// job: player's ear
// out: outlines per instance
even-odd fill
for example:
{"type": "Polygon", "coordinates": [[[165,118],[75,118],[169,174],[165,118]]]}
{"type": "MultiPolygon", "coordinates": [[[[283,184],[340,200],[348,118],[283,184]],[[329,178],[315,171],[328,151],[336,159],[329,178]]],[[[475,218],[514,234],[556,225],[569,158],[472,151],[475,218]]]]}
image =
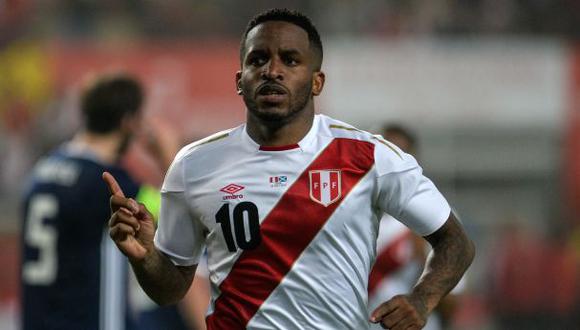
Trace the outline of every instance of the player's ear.
{"type": "Polygon", "coordinates": [[[320,71],[317,71],[313,73],[312,80],[312,93],[315,97],[316,96],[320,95],[323,89],[325,81],[325,76],[324,72],[320,71]]]}
{"type": "Polygon", "coordinates": [[[241,71],[237,71],[235,76],[237,92],[238,95],[242,95],[241,81],[241,77],[242,73],[241,71]]]}

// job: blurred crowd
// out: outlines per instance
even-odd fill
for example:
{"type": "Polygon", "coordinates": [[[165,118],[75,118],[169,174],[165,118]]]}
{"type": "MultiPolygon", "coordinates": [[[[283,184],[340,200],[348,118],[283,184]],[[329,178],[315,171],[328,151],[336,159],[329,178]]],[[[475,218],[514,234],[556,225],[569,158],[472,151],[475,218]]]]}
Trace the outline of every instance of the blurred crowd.
{"type": "Polygon", "coordinates": [[[206,0],[137,1],[133,0],[117,1],[74,1],[68,0],[46,1],[15,0],[0,2],[0,40],[7,40],[18,31],[26,32],[32,30],[40,34],[55,33],[67,37],[83,37],[94,35],[126,34],[165,38],[186,37],[209,38],[219,36],[237,37],[247,18],[253,14],[255,8],[286,6],[300,8],[314,19],[323,35],[346,34],[359,34],[381,36],[447,35],[510,34],[556,35],[573,39],[580,38],[580,4],[573,0],[479,0],[459,1],[445,0],[423,1],[381,1],[341,0],[324,2],[303,0],[291,1],[254,1],[251,6],[244,2],[229,0],[212,1],[206,0]]]}
{"type": "Polygon", "coordinates": [[[487,296],[490,314],[494,316],[501,329],[575,329],[580,322],[580,287],[578,280],[580,276],[580,250],[578,250],[578,232],[571,230],[562,230],[557,224],[553,224],[552,233],[540,233],[516,222],[506,225],[502,230],[497,243],[492,247],[493,255],[489,267],[489,289],[487,296]]]}

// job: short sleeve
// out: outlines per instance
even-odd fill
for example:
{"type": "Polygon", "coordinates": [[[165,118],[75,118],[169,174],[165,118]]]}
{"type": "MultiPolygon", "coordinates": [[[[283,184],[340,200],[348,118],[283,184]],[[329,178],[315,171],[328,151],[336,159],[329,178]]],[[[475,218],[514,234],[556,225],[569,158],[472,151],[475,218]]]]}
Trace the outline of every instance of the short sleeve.
{"type": "Polygon", "coordinates": [[[161,191],[161,203],[158,226],[155,236],[154,241],[156,247],[170,258],[174,264],[182,266],[188,266],[198,264],[201,255],[204,247],[204,229],[200,221],[194,218],[191,213],[186,198],[183,177],[183,160],[176,159],[169,169],[164,181],[161,191]]]}
{"type": "Polygon", "coordinates": [[[379,190],[378,203],[380,208],[385,212],[397,219],[419,235],[424,236],[431,234],[441,227],[449,217],[450,211],[450,207],[446,200],[434,185],[433,182],[423,175],[421,168],[413,157],[404,153],[399,156],[399,160],[395,170],[390,172],[385,171],[377,179],[379,190]]]}

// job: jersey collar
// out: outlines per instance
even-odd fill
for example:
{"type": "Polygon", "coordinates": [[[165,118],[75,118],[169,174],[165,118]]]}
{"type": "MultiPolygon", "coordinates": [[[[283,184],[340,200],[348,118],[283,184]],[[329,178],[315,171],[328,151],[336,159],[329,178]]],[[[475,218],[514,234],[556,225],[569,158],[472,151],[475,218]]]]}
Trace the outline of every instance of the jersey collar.
{"type": "Polygon", "coordinates": [[[312,125],[307,134],[296,144],[283,146],[271,147],[265,146],[261,146],[252,139],[247,132],[247,126],[245,123],[243,129],[242,138],[245,144],[255,151],[262,152],[292,152],[298,150],[305,152],[309,150],[314,143],[320,120],[319,115],[315,115],[313,121],[312,125]]]}

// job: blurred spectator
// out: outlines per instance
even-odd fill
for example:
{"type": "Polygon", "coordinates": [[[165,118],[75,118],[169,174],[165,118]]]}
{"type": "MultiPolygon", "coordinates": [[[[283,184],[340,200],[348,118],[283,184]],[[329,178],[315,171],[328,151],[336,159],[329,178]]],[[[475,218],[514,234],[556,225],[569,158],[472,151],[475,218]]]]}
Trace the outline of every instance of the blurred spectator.
{"type": "MultiPolygon", "coordinates": [[[[110,211],[107,201],[109,194],[100,177],[105,170],[116,174],[127,194],[149,204],[152,210],[160,195],[155,188],[138,184],[119,164],[133,139],[141,130],[141,109],[144,97],[144,93],[139,82],[130,76],[123,74],[112,74],[99,77],[86,86],[82,98],[81,107],[83,126],[70,141],[66,142],[38,162],[33,171],[26,191],[23,206],[24,217],[22,225],[22,329],[124,329],[131,325],[126,299],[127,263],[108,237],[106,227],[110,211]]],[[[157,139],[153,139],[152,144],[163,167],[167,167],[176,150],[172,145],[157,145],[157,139]]]]}
{"type": "Polygon", "coordinates": [[[492,284],[490,306],[495,313],[499,326],[503,329],[571,329],[575,327],[575,310],[578,300],[578,264],[573,251],[562,231],[555,231],[548,240],[516,223],[505,225],[500,243],[496,248],[496,252],[492,258],[493,263],[490,268],[492,272],[492,284]]]}
{"type": "MultiPolygon", "coordinates": [[[[421,1],[336,1],[320,3],[302,0],[292,2],[292,7],[302,9],[320,22],[321,28],[332,34],[359,33],[384,36],[417,35],[462,35],[498,33],[513,34],[537,34],[576,38],[580,37],[580,6],[577,1],[567,0],[542,1],[494,0],[449,1],[445,0],[421,1]]],[[[256,3],[249,7],[246,3],[230,0],[216,1],[202,0],[192,2],[184,0],[162,1],[164,2],[118,1],[56,1],[44,2],[16,1],[0,2],[0,29],[4,26],[12,27],[19,22],[24,25],[35,23],[41,28],[57,28],[60,34],[73,39],[106,33],[108,26],[116,26],[119,31],[131,34],[139,33],[143,35],[167,38],[221,36],[236,37],[246,18],[257,8],[288,6],[286,2],[280,0],[256,3]],[[238,15],[229,15],[232,11],[238,15]]]]}
{"type": "Polygon", "coordinates": [[[489,268],[493,273],[490,306],[497,316],[500,327],[507,329],[532,329],[537,325],[542,303],[543,266],[540,262],[540,257],[544,248],[544,242],[539,238],[525,229],[515,224],[510,223],[503,228],[500,242],[496,247],[496,252],[492,258],[493,265],[489,268]]]}
{"type": "Polygon", "coordinates": [[[543,309],[547,316],[546,328],[559,329],[570,329],[579,324],[574,322],[574,314],[579,295],[580,286],[578,281],[580,278],[579,266],[575,257],[575,253],[570,243],[570,232],[552,224],[555,227],[550,234],[548,238],[547,246],[542,256],[542,260],[544,275],[543,309]]]}
{"type": "MultiPolygon", "coordinates": [[[[396,295],[411,291],[421,275],[429,247],[425,239],[415,234],[401,223],[389,215],[385,215],[381,219],[377,241],[377,257],[369,278],[369,312],[373,311],[378,305],[396,295]]],[[[464,280],[461,280],[457,287],[441,301],[438,307],[430,316],[424,329],[436,330],[448,327],[456,308],[456,294],[462,290],[464,285],[464,280]]],[[[391,124],[383,127],[383,137],[388,141],[396,145],[403,151],[416,157],[417,149],[417,141],[415,135],[406,127],[396,124],[391,124]]],[[[381,329],[380,325],[374,324],[372,329],[381,329]]]]}

